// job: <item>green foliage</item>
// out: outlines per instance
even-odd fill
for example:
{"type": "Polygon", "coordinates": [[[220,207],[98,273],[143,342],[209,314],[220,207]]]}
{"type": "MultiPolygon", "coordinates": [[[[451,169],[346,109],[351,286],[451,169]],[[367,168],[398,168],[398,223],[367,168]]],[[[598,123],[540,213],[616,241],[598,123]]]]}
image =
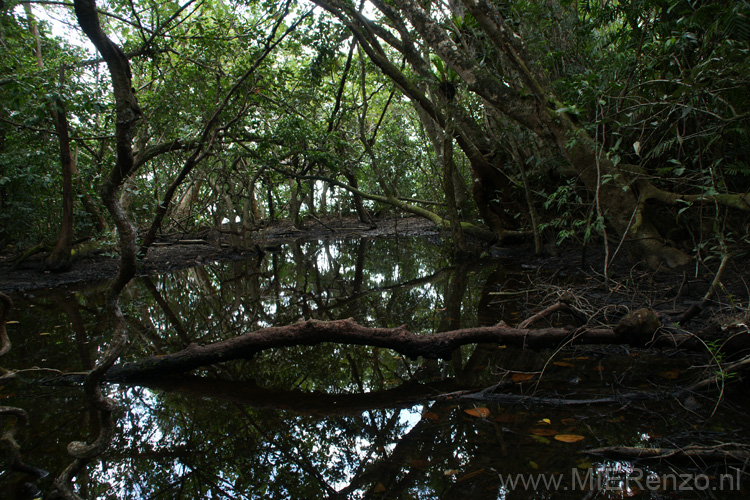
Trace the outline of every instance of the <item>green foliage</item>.
{"type": "MultiPolygon", "coordinates": [[[[178,3],[110,2],[106,7],[114,16],[101,15],[106,28],[132,57],[133,86],[144,115],[134,138],[135,153],[175,141],[187,146],[152,157],[129,181],[123,194],[130,214],[139,225],[148,225],[157,204],[200,140],[215,132],[215,139],[188,181],[204,181],[182,227],[241,217],[255,181],[255,202],[268,213],[269,190],[277,212],[288,206],[290,172],[340,178],[346,172],[354,173],[363,191],[442,201],[440,161],[410,101],[357,49],[347,64],[351,35],[339,19],[317,10],[280,41],[281,34],[300,19],[306,4],[214,0],[183,9],[178,3]],[[278,42],[271,55],[258,62],[268,44],[278,42]],[[226,98],[212,130],[204,129],[226,98]],[[232,90],[254,64],[253,74],[232,90]]],[[[543,68],[557,95],[552,108],[581,125],[614,163],[638,165],[659,188],[687,193],[746,192],[750,186],[750,133],[747,126],[750,65],[748,1],[635,0],[628,2],[514,1],[499,6],[508,24],[524,40],[528,61],[543,68]]],[[[44,69],[38,68],[22,9],[16,8],[1,19],[4,56],[0,62],[0,218],[3,242],[29,245],[56,231],[60,211],[57,145],[49,108],[63,102],[68,112],[77,149],[79,192],[94,199],[103,174],[114,164],[112,95],[106,72],[101,65],[82,62],[95,56],[52,35],[48,26],[40,23],[44,69]],[[62,83],[57,74],[62,63],[67,68],[62,83]]],[[[557,181],[566,161],[528,133],[493,116],[443,60],[427,52],[422,73],[402,62],[403,56],[383,42],[382,53],[418,87],[447,81],[457,85],[456,101],[479,124],[502,157],[520,143],[533,203],[544,209],[543,227],[554,227],[561,237],[600,235],[601,221],[593,221],[589,202],[578,184],[557,181]]],[[[502,76],[503,82],[523,95],[531,95],[516,66],[492,42],[471,14],[452,12],[440,19],[440,26],[486,70],[502,76]]],[[[509,206],[523,199],[524,184],[515,162],[509,160],[502,174],[512,188],[497,200],[509,206]]],[[[93,218],[76,202],[76,233],[91,233],[93,218]]],[[[464,183],[471,186],[472,177],[459,147],[453,155],[464,183]]],[[[350,195],[333,195],[332,207],[351,209],[350,195]]],[[[463,206],[463,217],[474,217],[477,206],[463,206]]],[[[693,216],[693,208],[679,207],[683,221],[693,216]]],[[[526,224],[519,210],[507,215],[526,224]]],[[[176,199],[186,192],[187,182],[176,192],[176,199]]]]}

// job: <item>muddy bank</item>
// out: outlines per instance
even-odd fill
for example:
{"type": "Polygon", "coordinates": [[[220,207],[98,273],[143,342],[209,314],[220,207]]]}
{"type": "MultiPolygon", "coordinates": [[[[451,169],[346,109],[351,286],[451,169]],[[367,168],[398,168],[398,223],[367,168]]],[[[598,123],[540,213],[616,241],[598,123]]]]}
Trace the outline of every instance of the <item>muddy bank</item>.
{"type": "MultiPolygon", "coordinates": [[[[416,217],[378,219],[373,229],[354,218],[324,218],[307,220],[302,229],[295,228],[290,222],[280,222],[247,235],[241,245],[233,244],[232,235],[208,229],[199,230],[193,233],[174,233],[162,235],[139,263],[139,276],[158,273],[202,264],[207,261],[239,260],[264,251],[272,251],[279,245],[296,241],[310,241],[330,238],[335,239],[364,237],[421,236],[438,235],[438,230],[430,221],[416,217]]],[[[119,257],[100,251],[93,251],[76,257],[73,267],[70,271],[57,273],[44,270],[43,255],[36,256],[16,265],[17,255],[0,256],[0,292],[13,293],[76,286],[83,284],[93,284],[111,279],[116,275],[119,257]]]]}
{"type": "MultiPolygon", "coordinates": [[[[603,307],[649,307],[676,318],[695,304],[699,304],[710,289],[719,265],[719,259],[672,269],[651,270],[642,262],[632,262],[622,255],[608,268],[609,282],[605,281],[603,272],[604,252],[602,247],[586,247],[572,243],[554,249],[556,255],[534,255],[529,242],[504,242],[491,247],[481,244],[471,259],[498,259],[517,264],[531,273],[551,273],[561,278],[575,277],[579,284],[574,292],[603,307]]],[[[139,276],[166,272],[213,262],[247,259],[265,253],[278,251],[283,244],[330,239],[406,237],[435,237],[438,244],[443,244],[439,230],[426,219],[415,217],[377,219],[374,229],[353,218],[308,218],[301,230],[286,222],[280,222],[246,235],[241,243],[235,234],[206,229],[190,233],[163,234],[139,264],[139,276]]],[[[47,290],[90,287],[105,283],[116,275],[119,259],[116,255],[90,252],[77,258],[71,271],[59,273],[44,271],[43,256],[36,256],[14,267],[12,255],[0,256],[0,291],[13,294],[22,293],[40,294],[47,290]]],[[[729,323],[741,323],[750,301],[750,259],[732,258],[729,262],[710,301],[690,326],[701,329],[711,326],[716,329],[729,323]]]]}

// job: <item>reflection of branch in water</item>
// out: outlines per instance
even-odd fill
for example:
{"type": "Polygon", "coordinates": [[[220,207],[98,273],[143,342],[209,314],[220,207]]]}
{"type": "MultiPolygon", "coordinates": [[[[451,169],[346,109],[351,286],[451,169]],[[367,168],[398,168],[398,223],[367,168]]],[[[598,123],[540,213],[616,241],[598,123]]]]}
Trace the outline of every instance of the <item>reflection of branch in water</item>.
{"type": "Polygon", "coordinates": [[[72,479],[77,476],[90,460],[102,454],[109,445],[114,434],[114,425],[113,412],[116,407],[115,402],[105,397],[102,392],[101,383],[105,374],[123,352],[128,342],[127,325],[119,305],[119,290],[109,290],[105,310],[107,314],[112,316],[114,320],[114,334],[109,346],[103,357],[88,374],[84,381],[84,391],[91,410],[99,413],[99,432],[96,438],[90,443],[75,441],[69,443],[67,451],[75,460],[55,479],[56,494],[66,499],[81,499],[72,489],[72,479]]]}
{"type": "Polygon", "coordinates": [[[264,429],[258,424],[257,419],[253,417],[248,413],[243,405],[237,405],[237,411],[244,415],[251,426],[260,434],[264,437],[267,443],[272,443],[276,441],[276,449],[289,460],[295,463],[298,467],[317,481],[320,487],[330,494],[337,492],[325,479],[319,471],[312,465],[307,457],[298,449],[288,450],[277,441],[264,429]]]}
{"type": "MultiPolygon", "coordinates": [[[[21,460],[21,449],[15,438],[17,432],[28,424],[29,418],[25,410],[19,408],[7,406],[0,406],[0,415],[9,415],[15,417],[16,420],[14,424],[0,436],[0,446],[2,446],[2,459],[4,463],[10,464],[10,469],[28,474],[37,479],[43,478],[49,474],[46,471],[26,464],[21,460]]],[[[7,335],[6,326],[7,318],[8,314],[12,307],[12,301],[8,296],[0,292],[0,356],[7,354],[11,348],[11,343],[7,335]]]]}
{"type": "MultiPolygon", "coordinates": [[[[356,491],[372,488],[378,485],[384,498],[400,498],[414,483],[419,475],[424,475],[423,468],[414,464],[416,460],[429,456],[433,462],[437,462],[435,447],[445,441],[445,432],[451,432],[450,426],[446,426],[444,422],[448,422],[448,414],[453,411],[452,403],[441,402],[424,409],[423,414],[431,413],[431,418],[423,417],[405,434],[399,438],[395,446],[388,454],[384,453],[380,459],[364,462],[347,486],[327,498],[333,500],[347,498],[356,491]],[[408,473],[403,474],[405,466],[412,468],[408,473]]],[[[395,412],[394,417],[398,420],[399,414],[395,412]]]]}
{"type": "Polygon", "coordinates": [[[158,290],[149,277],[141,277],[141,282],[151,294],[157,303],[162,309],[167,320],[168,320],[172,327],[182,340],[189,342],[190,338],[179,319],[174,312],[168,302],[158,290]]]}
{"type": "Polygon", "coordinates": [[[219,400],[252,406],[256,408],[290,410],[298,413],[319,416],[357,415],[368,410],[383,408],[407,408],[434,398],[438,394],[462,390],[471,390],[475,386],[459,385],[453,380],[438,381],[429,384],[407,383],[388,390],[344,394],[336,393],[332,394],[294,390],[269,389],[252,385],[242,381],[230,381],[194,376],[182,376],[157,379],[142,386],[180,394],[193,398],[219,400]]]}
{"type": "Polygon", "coordinates": [[[12,303],[11,298],[0,291],[0,356],[7,354],[11,348],[11,343],[6,331],[6,323],[8,314],[12,307],[12,303]]]}
{"type": "Polygon", "coordinates": [[[388,291],[403,290],[413,288],[436,281],[442,277],[447,273],[454,270],[450,267],[446,267],[438,270],[432,274],[422,277],[386,286],[374,287],[364,291],[360,291],[346,296],[346,298],[332,301],[332,304],[323,306],[318,311],[327,311],[342,308],[350,304],[368,296],[388,291]]]}

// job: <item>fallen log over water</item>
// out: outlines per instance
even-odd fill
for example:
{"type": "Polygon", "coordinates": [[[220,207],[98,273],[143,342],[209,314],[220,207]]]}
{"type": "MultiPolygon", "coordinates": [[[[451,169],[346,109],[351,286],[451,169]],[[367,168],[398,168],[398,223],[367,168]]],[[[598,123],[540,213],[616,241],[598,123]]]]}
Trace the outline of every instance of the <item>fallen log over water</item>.
{"type": "MultiPolygon", "coordinates": [[[[139,380],[188,372],[201,367],[238,359],[249,359],[259,352],[273,348],[332,343],[369,346],[390,349],[411,358],[449,359],[453,351],[466,344],[489,343],[533,349],[554,348],[564,345],[603,344],[623,344],[635,346],[678,348],[701,351],[706,349],[704,341],[690,334],[663,334],[656,332],[647,338],[617,327],[613,329],[555,328],[533,329],[513,328],[502,324],[491,326],[462,329],[445,332],[421,335],[409,331],[406,325],[393,328],[375,328],[358,325],[352,318],[332,321],[311,320],[285,326],[265,328],[230,339],[205,345],[192,344],[180,351],[166,355],[150,357],[140,361],[115,365],[107,373],[106,380],[116,382],[139,380]]],[[[745,345],[750,339],[750,335],[742,335],[745,345]]]]}
{"type": "Polygon", "coordinates": [[[744,463],[750,461],[750,446],[745,444],[731,443],[724,443],[713,446],[705,446],[693,445],[682,448],[644,448],[621,446],[617,446],[583,450],[581,453],[612,458],[633,460],[642,459],[661,459],[693,461],[698,460],[713,462],[739,462],[744,463]]]}

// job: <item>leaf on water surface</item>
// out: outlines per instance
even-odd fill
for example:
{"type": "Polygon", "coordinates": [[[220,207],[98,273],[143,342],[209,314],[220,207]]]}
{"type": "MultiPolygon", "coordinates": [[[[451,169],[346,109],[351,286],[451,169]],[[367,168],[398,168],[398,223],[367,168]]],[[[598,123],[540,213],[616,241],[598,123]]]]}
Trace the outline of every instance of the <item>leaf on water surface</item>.
{"type": "Polygon", "coordinates": [[[422,418],[425,419],[435,421],[439,419],[439,415],[433,412],[428,412],[422,413],[422,418]]]}
{"type": "Polygon", "coordinates": [[[551,425],[551,420],[547,418],[543,418],[538,421],[539,424],[542,424],[551,425]]]}
{"type": "Polygon", "coordinates": [[[417,468],[426,468],[428,464],[429,463],[425,460],[421,459],[412,459],[411,462],[411,466],[417,468]]]}
{"type": "Polygon", "coordinates": [[[458,470],[454,469],[448,469],[444,471],[444,475],[447,476],[457,475],[459,472],[458,470]]]}
{"type": "Polygon", "coordinates": [[[555,440],[568,443],[572,443],[580,441],[586,438],[584,436],[572,434],[559,434],[553,437],[555,440]]]}
{"type": "Polygon", "coordinates": [[[565,418],[561,419],[561,422],[566,425],[570,425],[578,422],[578,420],[574,418],[565,418]]]}
{"type": "Polygon", "coordinates": [[[16,324],[19,324],[19,321],[15,320],[10,320],[12,321],[8,321],[7,320],[6,325],[16,324]]]}
{"type": "Polygon", "coordinates": [[[619,415],[621,416],[618,416],[608,420],[611,423],[616,423],[623,422],[625,419],[624,415],[619,415]]]}
{"type": "Polygon", "coordinates": [[[575,367],[575,365],[569,362],[560,361],[556,361],[551,364],[553,364],[557,366],[564,367],[575,367]]]}
{"type": "Polygon", "coordinates": [[[512,378],[513,382],[519,383],[522,382],[527,381],[535,377],[535,375],[533,374],[521,373],[514,373],[511,378],[512,378]]]}
{"type": "Polygon", "coordinates": [[[481,407],[477,408],[468,409],[464,410],[464,412],[472,416],[484,418],[488,417],[490,415],[490,411],[488,408],[484,407],[481,407]]]}
{"type": "Polygon", "coordinates": [[[534,440],[540,443],[545,444],[550,444],[551,442],[548,438],[541,436],[533,435],[529,436],[534,440]]]}
{"type": "Polygon", "coordinates": [[[51,335],[51,333],[49,332],[42,332],[38,334],[40,335],[38,336],[42,336],[51,335]]]}
{"type": "Polygon", "coordinates": [[[530,460],[529,463],[529,465],[532,469],[537,470],[540,468],[536,462],[530,460]]]}
{"type": "Polygon", "coordinates": [[[531,434],[539,436],[553,436],[558,434],[558,431],[550,428],[534,428],[530,430],[531,434]]]}
{"type": "Polygon", "coordinates": [[[381,493],[386,491],[386,487],[380,482],[378,482],[373,489],[373,493],[381,493]]]}

